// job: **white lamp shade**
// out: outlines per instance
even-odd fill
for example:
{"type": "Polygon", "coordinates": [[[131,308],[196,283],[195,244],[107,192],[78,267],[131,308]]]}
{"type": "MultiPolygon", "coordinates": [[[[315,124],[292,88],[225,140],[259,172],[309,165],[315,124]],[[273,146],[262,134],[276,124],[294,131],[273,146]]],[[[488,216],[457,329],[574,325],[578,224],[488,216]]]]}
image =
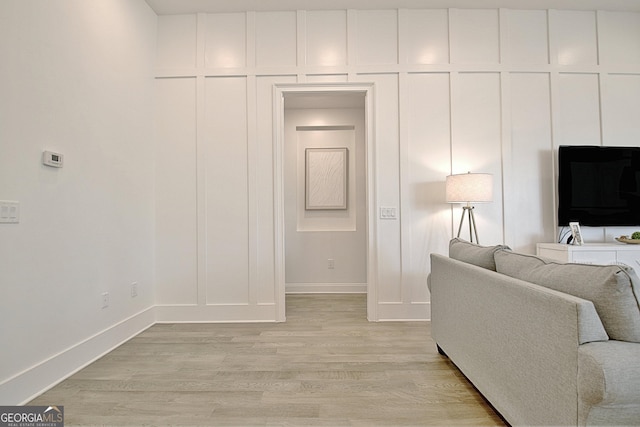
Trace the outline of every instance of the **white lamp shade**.
{"type": "Polygon", "coordinates": [[[463,174],[450,175],[446,177],[446,201],[449,203],[465,203],[476,202],[474,203],[491,202],[493,199],[493,180],[491,174],[483,173],[467,173],[463,174]]]}

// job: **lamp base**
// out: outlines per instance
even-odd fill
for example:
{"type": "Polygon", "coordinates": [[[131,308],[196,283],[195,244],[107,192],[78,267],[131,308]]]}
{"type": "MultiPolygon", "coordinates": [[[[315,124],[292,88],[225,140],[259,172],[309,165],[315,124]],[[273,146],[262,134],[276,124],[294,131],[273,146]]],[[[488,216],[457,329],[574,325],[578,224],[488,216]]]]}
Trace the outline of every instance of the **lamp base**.
{"type": "Polygon", "coordinates": [[[475,243],[479,243],[476,225],[475,221],[474,210],[473,212],[474,207],[468,205],[463,207],[463,209],[457,235],[458,239],[460,237],[461,231],[466,213],[469,219],[469,229],[470,241],[474,242],[473,238],[475,234],[475,243]]]}

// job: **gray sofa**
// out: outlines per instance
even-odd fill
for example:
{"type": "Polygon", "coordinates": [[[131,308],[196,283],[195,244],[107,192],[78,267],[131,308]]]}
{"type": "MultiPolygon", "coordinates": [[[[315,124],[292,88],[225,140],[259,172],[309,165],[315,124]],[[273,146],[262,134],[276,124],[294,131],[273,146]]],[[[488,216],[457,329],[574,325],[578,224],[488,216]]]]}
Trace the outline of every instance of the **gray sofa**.
{"type": "Polygon", "coordinates": [[[431,271],[430,276],[432,335],[441,353],[447,355],[510,425],[640,425],[640,312],[638,279],[632,269],[621,266],[602,266],[552,263],[534,256],[516,253],[503,246],[483,247],[454,238],[451,243],[449,257],[431,253],[431,271]]]}

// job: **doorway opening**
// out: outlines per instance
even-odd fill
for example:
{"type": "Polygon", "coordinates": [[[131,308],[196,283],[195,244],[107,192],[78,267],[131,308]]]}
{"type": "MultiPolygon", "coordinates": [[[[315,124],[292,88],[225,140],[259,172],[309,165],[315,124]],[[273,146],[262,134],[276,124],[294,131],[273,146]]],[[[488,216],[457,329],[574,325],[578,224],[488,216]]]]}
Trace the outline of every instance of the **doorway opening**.
{"type": "Polygon", "coordinates": [[[376,314],[375,209],[372,106],[373,85],[340,85],[276,85],[274,98],[276,155],[274,164],[275,186],[276,255],[275,262],[277,321],[286,321],[286,293],[367,293],[367,319],[377,321],[376,314]]]}

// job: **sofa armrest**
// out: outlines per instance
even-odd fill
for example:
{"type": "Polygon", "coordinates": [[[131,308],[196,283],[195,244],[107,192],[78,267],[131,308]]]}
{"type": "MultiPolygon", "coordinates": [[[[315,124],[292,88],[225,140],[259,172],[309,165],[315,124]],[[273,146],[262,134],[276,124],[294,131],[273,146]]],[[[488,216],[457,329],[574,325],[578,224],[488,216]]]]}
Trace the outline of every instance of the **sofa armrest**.
{"type": "Polygon", "coordinates": [[[607,342],[592,342],[579,347],[579,368],[578,373],[580,398],[586,403],[591,405],[608,404],[623,404],[632,403],[640,405],[640,343],[623,342],[611,340],[607,342]]]}
{"type": "Polygon", "coordinates": [[[608,338],[591,302],[436,254],[431,254],[431,284],[432,336],[436,342],[465,375],[511,424],[565,425],[577,423],[577,355],[580,342],[608,338]]]}
{"type": "Polygon", "coordinates": [[[640,343],[625,342],[612,340],[607,342],[593,342],[580,346],[578,356],[579,425],[638,425],[640,421],[640,343]]]}

